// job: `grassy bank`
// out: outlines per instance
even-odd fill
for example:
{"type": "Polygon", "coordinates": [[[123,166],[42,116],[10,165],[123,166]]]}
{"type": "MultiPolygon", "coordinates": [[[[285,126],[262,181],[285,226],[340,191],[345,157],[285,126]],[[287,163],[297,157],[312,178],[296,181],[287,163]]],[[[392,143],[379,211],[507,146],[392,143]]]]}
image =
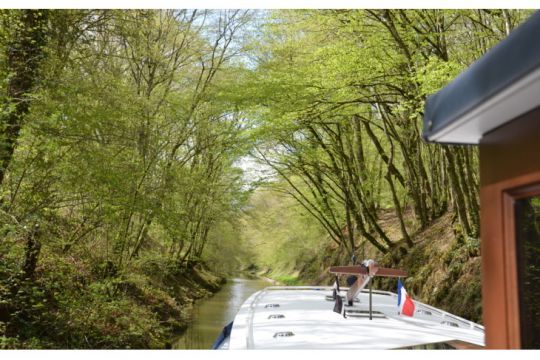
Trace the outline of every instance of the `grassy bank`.
{"type": "Polygon", "coordinates": [[[0,349],[122,349],[126,348],[141,349],[156,349],[168,347],[171,338],[186,328],[194,301],[208,296],[219,289],[225,280],[214,275],[201,264],[193,263],[186,267],[177,268],[169,264],[148,258],[137,260],[121,272],[117,271],[112,263],[100,263],[80,261],[47,252],[36,269],[34,277],[30,279],[21,278],[10,262],[1,262],[0,275],[0,349]]]}

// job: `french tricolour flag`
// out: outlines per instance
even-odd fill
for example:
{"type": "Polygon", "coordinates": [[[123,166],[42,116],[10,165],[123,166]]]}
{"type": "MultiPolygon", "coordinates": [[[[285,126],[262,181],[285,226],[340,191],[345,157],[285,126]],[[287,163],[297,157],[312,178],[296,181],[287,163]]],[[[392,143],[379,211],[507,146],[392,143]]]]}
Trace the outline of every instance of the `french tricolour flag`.
{"type": "Polygon", "coordinates": [[[398,299],[398,312],[401,314],[409,316],[413,316],[415,310],[415,306],[411,298],[410,297],[407,293],[405,288],[399,279],[398,280],[398,287],[397,291],[398,299]]]}

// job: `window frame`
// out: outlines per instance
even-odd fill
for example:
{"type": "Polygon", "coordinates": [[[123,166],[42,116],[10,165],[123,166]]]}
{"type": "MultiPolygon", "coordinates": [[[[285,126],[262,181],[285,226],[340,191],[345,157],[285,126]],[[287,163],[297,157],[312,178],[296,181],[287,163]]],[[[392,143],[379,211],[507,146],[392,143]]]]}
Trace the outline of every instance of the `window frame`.
{"type": "Polygon", "coordinates": [[[503,241],[505,255],[506,273],[506,280],[507,294],[506,298],[508,315],[514,318],[513,325],[513,330],[515,335],[510,338],[510,341],[519,344],[518,347],[521,348],[521,327],[520,296],[519,287],[518,260],[518,242],[516,224],[515,201],[522,200],[536,196],[540,196],[540,182],[533,182],[503,191],[503,210],[504,228],[503,241]]]}

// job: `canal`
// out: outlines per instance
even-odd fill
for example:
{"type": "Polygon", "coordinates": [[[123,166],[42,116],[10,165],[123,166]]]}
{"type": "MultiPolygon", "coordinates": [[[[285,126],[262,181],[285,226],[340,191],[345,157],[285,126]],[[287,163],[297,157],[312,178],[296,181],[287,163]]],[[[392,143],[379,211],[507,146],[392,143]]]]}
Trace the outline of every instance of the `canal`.
{"type": "Polygon", "coordinates": [[[232,321],[243,302],[251,295],[255,292],[273,284],[260,279],[249,279],[235,278],[229,280],[222,289],[211,297],[196,304],[193,310],[192,321],[185,333],[174,343],[174,348],[179,349],[210,349],[212,345],[222,330],[225,325],[232,321]]]}

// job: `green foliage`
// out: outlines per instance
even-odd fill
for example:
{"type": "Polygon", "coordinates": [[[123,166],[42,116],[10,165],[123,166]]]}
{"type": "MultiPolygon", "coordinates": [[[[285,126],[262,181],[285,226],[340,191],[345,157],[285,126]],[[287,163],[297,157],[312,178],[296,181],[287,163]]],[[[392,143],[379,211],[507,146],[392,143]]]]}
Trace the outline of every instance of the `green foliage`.
{"type": "Polygon", "coordinates": [[[275,172],[275,189],[295,199],[326,232],[332,242],[352,256],[365,241],[375,247],[381,255],[392,253],[403,240],[405,253],[414,247],[413,234],[426,228],[448,210],[454,213],[458,237],[466,239],[471,256],[477,255],[477,243],[479,225],[478,170],[478,154],[476,149],[425,144],[421,137],[425,98],[439,90],[528,16],[529,11],[441,10],[327,10],[273,11],[262,28],[256,46],[258,65],[252,77],[247,79],[252,101],[260,105],[249,109],[256,124],[252,136],[257,140],[253,155],[275,172]],[[400,223],[398,234],[386,231],[382,214],[392,209],[400,223]]]}
{"type": "MultiPolygon", "coordinates": [[[[351,256],[368,242],[379,253],[399,258],[417,251],[413,237],[450,210],[457,240],[446,262],[449,276],[459,280],[478,253],[478,158],[475,150],[427,145],[420,140],[423,101],[508,33],[531,12],[512,10],[303,10],[260,12],[233,10],[4,10],[0,11],[0,313],[0,348],[161,348],[175,329],[182,329],[192,301],[220,288],[220,280],[200,266],[222,274],[259,266],[286,284],[298,284],[302,271],[316,274],[327,261],[341,261],[340,257],[311,262],[320,252],[335,251],[351,256]],[[268,170],[260,180],[249,182],[240,165],[245,157],[258,159],[268,170]],[[390,232],[387,220],[391,211],[400,225],[390,232]],[[253,191],[260,182],[268,186],[253,191]]],[[[437,291],[442,302],[452,289],[437,291]]],[[[476,290],[466,296],[476,300],[476,290]]]]}
{"type": "Polygon", "coordinates": [[[324,235],[324,230],[311,218],[307,212],[292,199],[269,189],[260,189],[253,194],[245,210],[241,220],[243,242],[247,244],[252,248],[254,253],[250,262],[256,264],[264,269],[272,269],[270,277],[283,282],[292,281],[296,277],[287,278],[310,259],[327,240],[324,235]],[[279,280],[276,276],[281,276],[288,281],[279,280]]]}
{"type": "Polygon", "coordinates": [[[235,164],[248,148],[236,97],[231,94],[246,71],[236,57],[243,46],[243,29],[251,15],[246,11],[142,10],[133,11],[99,10],[48,11],[42,43],[27,43],[17,34],[27,31],[21,19],[38,12],[2,11],[0,21],[0,76],[0,98],[2,115],[1,140],[9,139],[15,150],[2,158],[6,176],[0,179],[0,229],[3,239],[0,243],[0,317],[3,348],[163,348],[174,332],[183,329],[193,300],[219,288],[219,280],[192,268],[203,261],[215,265],[214,270],[225,271],[241,265],[236,261],[213,262],[222,254],[241,248],[235,237],[235,219],[246,197],[242,184],[242,172],[235,164]],[[41,50],[42,58],[19,60],[38,64],[24,87],[25,111],[18,109],[19,96],[10,92],[20,72],[11,50],[21,44],[27,54],[41,50]],[[13,113],[18,115],[20,130],[11,131],[13,113]],[[40,233],[31,231],[37,223],[40,233]]]}
{"type": "Polygon", "coordinates": [[[437,57],[431,56],[422,69],[420,69],[417,75],[417,80],[421,87],[421,92],[424,97],[435,93],[445,86],[457,76],[464,68],[463,64],[451,61],[443,61],[437,57]]]}

